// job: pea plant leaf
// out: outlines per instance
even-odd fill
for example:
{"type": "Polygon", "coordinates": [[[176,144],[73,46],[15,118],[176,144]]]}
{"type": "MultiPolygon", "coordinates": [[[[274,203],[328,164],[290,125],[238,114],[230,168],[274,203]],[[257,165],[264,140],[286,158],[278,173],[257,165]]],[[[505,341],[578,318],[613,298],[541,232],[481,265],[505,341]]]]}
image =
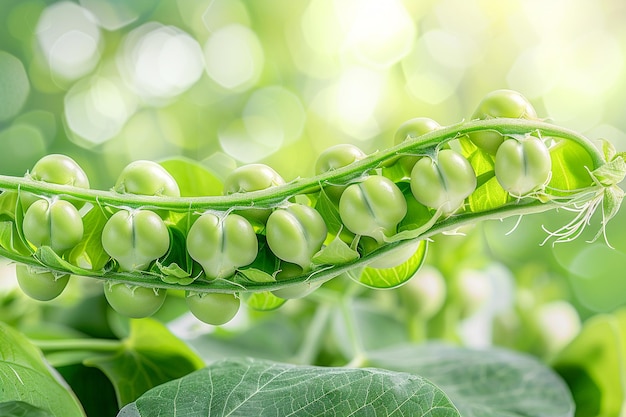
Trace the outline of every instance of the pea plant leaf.
{"type": "Polygon", "coordinates": [[[31,414],[17,414],[18,410],[24,410],[34,415],[75,417],[84,416],[83,410],[76,398],[63,381],[57,378],[49,366],[45,363],[41,354],[25,337],[7,325],[0,322],[0,415],[10,416],[11,411],[15,416],[31,414]],[[34,414],[35,410],[39,414],[34,414]]]}
{"type": "Polygon", "coordinates": [[[150,319],[130,320],[130,335],[124,342],[119,350],[111,354],[99,355],[86,359],[83,364],[99,368],[110,380],[114,386],[120,407],[134,400],[149,389],[160,384],[185,375],[202,367],[204,363],[191,348],[175,336],[160,322],[150,319]]]}
{"type": "Polygon", "coordinates": [[[221,195],[223,190],[223,183],[201,164],[190,159],[180,157],[176,157],[159,162],[175,179],[179,187],[182,197],[221,195]]]}
{"type": "MultiPolygon", "coordinates": [[[[397,266],[390,268],[379,268],[367,267],[360,269],[353,269],[348,271],[348,275],[355,281],[370,288],[394,288],[403,284],[407,281],[417,272],[424,262],[427,250],[427,240],[418,241],[418,245],[412,256],[405,262],[397,266]]],[[[393,252],[386,256],[394,256],[393,252]]]]}
{"type": "Polygon", "coordinates": [[[4,417],[55,417],[50,412],[44,409],[30,405],[31,404],[21,401],[10,401],[0,403],[0,415],[4,417]]]}
{"type": "Polygon", "coordinates": [[[102,245],[102,231],[107,221],[107,218],[103,211],[98,206],[94,206],[83,216],[84,234],[81,240],[70,252],[68,256],[69,262],[75,265],[81,265],[89,269],[98,270],[104,268],[109,258],[102,245]]]}
{"type": "Polygon", "coordinates": [[[548,186],[558,195],[558,190],[572,190],[581,189],[588,186],[592,181],[589,170],[593,168],[593,163],[588,153],[579,145],[571,141],[560,141],[550,148],[550,153],[552,162],[552,166],[551,170],[552,176],[548,186]]]}
{"type": "Polygon", "coordinates": [[[229,359],[212,364],[208,367],[149,391],[136,401],[123,408],[117,417],[141,417],[159,415],[167,415],[172,417],[219,416],[325,416],[339,416],[362,415],[459,417],[458,412],[443,392],[430,382],[416,375],[377,369],[329,368],[291,365],[252,359],[229,359]]]}
{"type": "Polygon", "coordinates": [[[626,341],[626,309],[621,309],[614,313],[595,316],[587,321],[578,336],[553,360],[553,367],[567,382],[576,400],[579,415],[608,416],[619,416],[624,414],[623,406],[626,399],[626,391],[624,387],[626,383],[626,352],[624,348],[626,341]]]}
{"type": "Polygon", "coordinates": [[[430,380],[445,392],[457,408],[463,417],[495,417],[510,416],[539,417],[572,417],[574,413],[574,404],[570,393],[566,385],[555,372],[535,359],[525,355],[502,349],[474,349],[451,346],[438,343],[430,343],[421,345],[402,345],[369,353],[370,364],[381,368],[418,374],[430,380]]]}
{"type": "Polygon", "coordinates": [[[269,311],[274,310],[278,308],[284,304],[287,300],[275,296],[272,292],[266,291],[261,292],[247,293],[242,294],[245,301],[248,307],[258,311],[269,311]]]}
{"type": "Polygon", "coordinates": [[[312,257],[312,262],[321,265],[326,264],[345,263],[353,261],[359,258],[360,254],[349,246],[337,235],[332,241],[312,257]]]}

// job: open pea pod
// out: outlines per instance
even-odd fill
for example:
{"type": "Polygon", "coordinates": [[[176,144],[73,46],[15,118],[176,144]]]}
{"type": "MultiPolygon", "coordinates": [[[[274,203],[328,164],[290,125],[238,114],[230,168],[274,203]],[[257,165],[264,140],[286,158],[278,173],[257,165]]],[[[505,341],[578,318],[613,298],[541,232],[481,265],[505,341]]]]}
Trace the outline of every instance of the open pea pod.
{"type": "MultiPolygon", "coordinates": [[[[41,181],[29,176],[23,178],[0,176],[0,189],[5,193],[28,193],[51,203],[66,200],[81,207],[82,220],[96,217],[100,219],[98,228],[86,230],[79,247],[89,249],[88,256],[82,256],[71,248],[58,249],[24,236],[23,213],[2,214],[2,221],[14,223],[12,239],[0,240],[0,255],[21,263],[49,270],[55,274],[77,274],[135,286],[184,290],[190,293],[231,293],[263,309],[282,303],[272,297],[291,287],[313,288],[343,273],[366,270],[368,274],[356,279],[374,287],[390,287],[401,284],[413,273],[412,269],[392,283],[385,283],[386,275],[376,269],[377,264],[394,271],[395,265],[385,265],[385,261],[405,248],[408,254],[415,253],[416,242],[427,240],[434,235],[485,220],[517,216],[566,207],[579,211],[579,217],[552,234],[556,241],[574,239],[596,209],[603,209],[603,226],[618,210],[623,194],[616,184],[624,178],[626,166],[621,155],[602,149],[580,134],[542,121],[520,118],[486,118],[431,130],[417,136],[406,134],[406,139],[390,148],[365,157],[335,158],[340,162],[314,176],[285,183],[274,182],[261,189],[250,191],[238,188],[219,196],[179,197],[156,191],[158,195],[142,195],[99,190],[41,181]],[[102,231],[111,229],[102,223],[116,221],[122,225],[127,219],[150,211],[155,212],[154,224],[160,227],[176,228],[181,236],[197,237],[199,248],[207,251],[203,267],[197,264],[198,255],[182,247],[172,251],[172,245],[187,245],[183,238],[160,242],[152,224],[141,225],[143,235],[154,236],[142,243],[134,240],[140,230],[128,232],[131,240],[124,241],[141,260],[115,259],[114,250],[102,259],[93,252],[99,250],[102,231]],[[234,212],[245,217],[247,210],[266,213],[245,226],[256,253],[240,254],[237,250],[237,234],[228,233],[234,212]],[[496,132],[501,144],[487,151],[474,142],[480,132],[496,132]],[[216,232],[214,240],[195,233],[194,223],[209,218],[216,232]],[[174,253],[180,258],[166,265],[169,269],[150,267],[174,253]],[[394,164],[410,161],[416,162],[414,169],[393,170],[394,164]],[[173,269],[184,281],[164,275],[173,269]],[[16,248],[38,246],[30,254],[16,248]],[[80,259],[100,259],[92,264],[82,264],[80,259]],[[385,177],[385,172],[394,172],[393,177],[385,177]]],[[[16,203],[16,211],[24,210],[16,203]]]]}

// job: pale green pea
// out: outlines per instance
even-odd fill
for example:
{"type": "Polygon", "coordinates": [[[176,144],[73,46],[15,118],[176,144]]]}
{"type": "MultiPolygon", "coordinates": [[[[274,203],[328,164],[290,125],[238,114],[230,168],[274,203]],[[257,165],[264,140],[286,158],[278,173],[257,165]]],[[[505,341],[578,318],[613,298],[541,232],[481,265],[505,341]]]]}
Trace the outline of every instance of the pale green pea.
{"type": "Polygon", "coordinates": [[[467,159],[460,154],[450,149],[445,149],[438,152],[436,159],[425,157],[419,160],[415,165],[411,173],[411,190],[416,200],[425,206],[435,209],[441,209],[444,214],[453,213],[463,205],[465,199],[475,190],[477,182],[475,173],[467,159]]]}
{"type": "Polygon", "coordinates": [[[187,248],[189,255],[203,267],[206,277],[210,279],[231,277],[235,272],[236,268],[246,266],[254,261],[258,252],[258,243],[256,235],[250,223],[244,218],[236,214],[229,214],[222,218],[210,213],[205,213],[196,220],[190,229],[187,238],[187,248]]]}
{"type": "Polygon", "coordinates": [[[545,186],[550,177],[551,167],[551,159],[549,151],[547,147],[538,137],[528,136],[522,140],[514,139],[508,139],[501,145],[496,154],[494,170],[498,181],[503,188],[513,196],[520,197],[545,186]]]}
{"type": "Polygon", "coordinates": [[[362,181],[352,184],[346,188],[341,197],[339,204],[339,212],[342,223],[354,234],[371,237],[380,243],[387,237],[394,234],[398,223],[406,216],[407,206],[404,196],[398,187],[388,178],[381,176],[370,176],[362,181]]]}
{"type": "Polygon", "coordinates": [[[320,250],[327,236],[327,227],[322,217],[314,208],[301,204],[292,204],[284,208],[277,209],[271,213],[267,221],[266,230],[267,243],[271,251],[279,258],[285,261],[299,265],[304,270],[310,269],[311,260],[314,254],[320,250]]]}
{"type": "Polygon", "coordinates": [[[46,246],[50,246],[57,254],[61,254],[77,245],[83,237],[84,229],[81,216],[75,206],[68,201],[58,200],[49,201],[44,199],[41,199],[36,201],[29,207],[24,216],[23,227],[24,236],[28,241],[36,247],[46,246]]]}

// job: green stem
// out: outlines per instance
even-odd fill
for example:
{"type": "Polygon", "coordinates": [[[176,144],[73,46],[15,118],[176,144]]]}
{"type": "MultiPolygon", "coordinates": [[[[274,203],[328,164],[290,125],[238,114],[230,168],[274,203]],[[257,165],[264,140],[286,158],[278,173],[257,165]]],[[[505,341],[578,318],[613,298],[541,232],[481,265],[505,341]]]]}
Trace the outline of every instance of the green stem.
{"type": "Polygon", "coordinates": [[[351,303],[352,303],[351,298],[346,297],[341,302],[340,306],[346,329],[351,345],[353,353],[353,359],[345,366],[350,367],[357,367],[364,363],[366,359],[365,349],[363,343],[353,312],[351,303]]]}
{"type": "Polygon", "coordinates": [[[323,303],[318,305],[314,315],[311,321],[307,327],[306,333],[300,349],[294,360],[295,363],[311,365],[313,364],[318,353],[324,333],[326,329],[333,309],[331,304],[323,303]]]}
{"type": "Polygon", "coordinates": [[[543,122],[519,119],[502,119],[479,120],[466,122],[439,129],[372,155],[345,167],[312,177],[293,180],[287,184],[258,191],[221,196],[193,197],[176,198],[160,196],[146,196],[116,193],[108,191],[84,189],[63,185],[52,184],[20,177],[0,176],[0,189],[9,190],[20,190],[46,196],[65,196],[99,205],[121,207],[169,210],[181,212],[213,210],[230,210],[234,208],[248,208],[253,206],[257,208],[273,207],[282,204],[295,195],[315,192],[320,189],[320,184],[329,183],[338,184],[347,183],[360,177],[365,173],[378,167],[386,161],[400,154],[421,153],[428,149],[471,132],[483,130],[494,130],[504,134],[524,134],[535,131],[546,137],[557,137],[574,141],[584,148],[592,159],[595,169],[605,163],[599,150],[585,137],[573,131],[543,122]]]}
{"type": "Polygon", "coordinates": [[[123,348],[123,342],[118,340],[98,339],[71,339],[49,340],[44,340],[30,339],[34,344],[45,353],[48,353],[62,351],[70,351],[85,350],[99,352],[116,352],[123,348]]]}

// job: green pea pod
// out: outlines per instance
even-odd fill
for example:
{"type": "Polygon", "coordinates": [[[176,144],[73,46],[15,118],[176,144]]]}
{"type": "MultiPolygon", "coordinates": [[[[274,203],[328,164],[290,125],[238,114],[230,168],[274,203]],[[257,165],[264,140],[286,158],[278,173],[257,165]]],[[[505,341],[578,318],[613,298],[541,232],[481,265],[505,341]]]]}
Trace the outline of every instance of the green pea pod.
{"type": "Polygon", "coordinates": [[[269,248],[277,257],[285,261],[299,265],[304,270],[310,269],[311,260],[314,254],[320,250],[327,236],[327,227],[321,215],[314,208],[301,204],[292,204],[286,207],[278,209],[272,212],[267,221],[266,228],[266,237],[269,248]]]}
{"type": "Polygon", "coordinates": [[[445,149],[438,152],[436,159],[425,157],[419,160],[415,165],[411,174],[411,190],[416,200],[426,206],[437,210],[441,209],[444,214],[449,214],[454,212],[462,206],[465,199],[475,190],[477,182],[475,173],[467,159],[460,154],[450,149],[445,149]]]}
{"type": "Polygon", "coordinates": [[[495,164],[495,174],[498,181],[503,188],[512,195],[516,197],[522,197],[532,192],[545,187],[550,177],[551,167],[551,159],[549,151],[547,147],[539,138],[532,136],[528,136],[523,139],[509,139],[503,142],[496,153],[495,164]]]}
{"type": "Polygon", "coordinates": [[[254,261],[258,252],[258,243],[256,235],[250,223],[244,218],[236,214],[229,214],[222,218],[210,213],[205,213],[196,220],[190,229],[187,238],[187,248],[189,255],[203,267],[206,277],[210,279],[231,277],[237,268],[248,265],[254,261]]]}
{"type": "Polygon", "coordinates": [[[381,176],[369,176],[363,181],[349,185],[342,194],[339,204],[339,214],[344,225],[353,233],[374,238],[377,242],[382,243],[385,236],[390,236],[395,233],[397,224],[405,217],[407,210],[407,203],[400,189],[388,178],[381,176]]]}
{"type": "Polygon", "coordinates": [[[161,217],[153,212],[145,210],[120,210],[109,218],[102,231],[102,245],[107,254],[116,260],[123,271],[143,270],[153,261],[166,254],[170,244],[170,236],[166,226],[161,217]]]}
{"type": "MultiPolygon", "coordinates": [[[[494,118],[536,119],[537,115],[535,110],[529,101],[522,95],[516,91],[503,89],[501,90],[496,90],[486,95],[480,103],[471,118],[483,120],[494,118]]],[[[504,141],[504,136],[495,131],[486,130],[484,131],[469,133],[470,140],[478,147],[493,155],[504,141]]]]}
{"type": "Polygon", "coordinates": [[[83,236],[84,230],[82,219],[76,207],[67,201],[59,200],[47,201],[49,200],[39,199],[32,204],[25,213],[23,223],[23,229],[25,238],[35,247],[50,246],[57,254],[61,254],[77,245],[81,240],[83,236]]]}

